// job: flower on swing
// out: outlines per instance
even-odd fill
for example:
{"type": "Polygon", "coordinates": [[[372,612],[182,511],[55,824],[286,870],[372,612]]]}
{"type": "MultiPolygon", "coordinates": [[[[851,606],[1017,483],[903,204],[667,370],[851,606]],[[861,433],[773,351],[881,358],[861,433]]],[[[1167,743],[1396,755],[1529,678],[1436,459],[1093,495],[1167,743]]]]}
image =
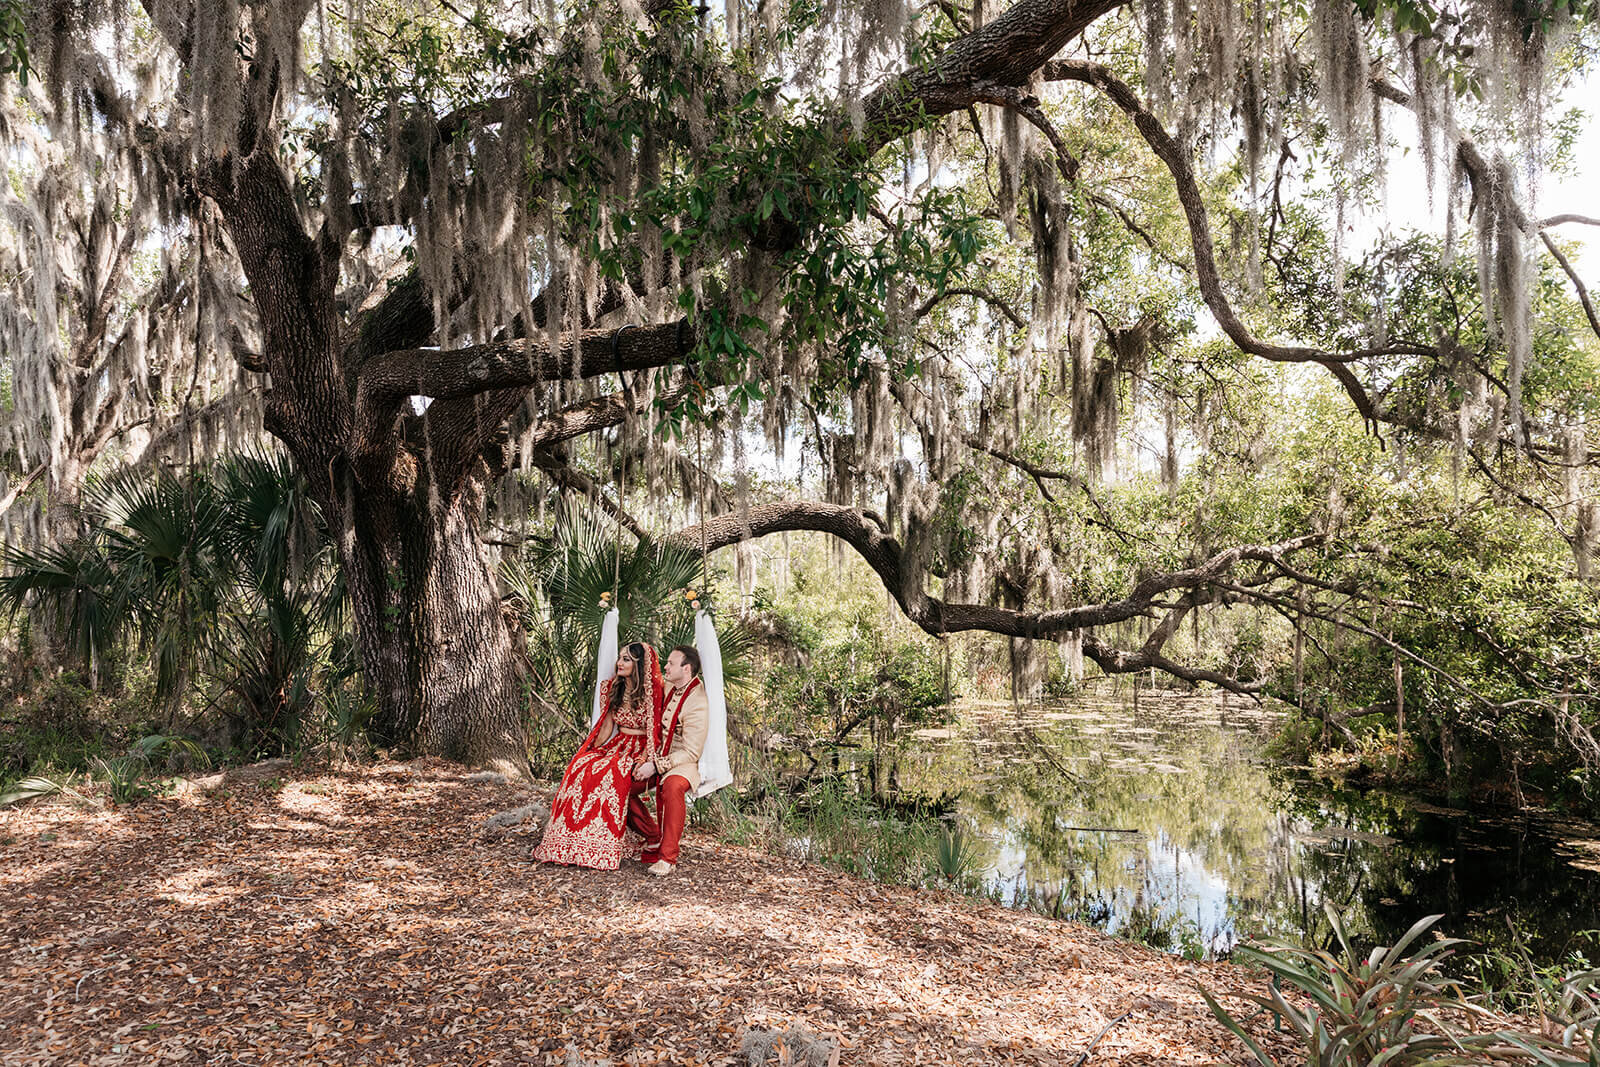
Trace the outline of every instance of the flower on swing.
{"type": "Polygon", "coordinates": [[[697,591],[692,588],[686,588],[684,592],[684,599],[693,602],[697,597],[697,591]]]}
{"type": "Polygon", "coordinates": [[[600,595],[600,605],[603,607],[609,607],[612,595],[611,591],[603,591],[600,595]]]}
{"type": "Polygon", "coordinates": [[[691,606],[694,610],[698,610],[701,608],[701,604],[700,600],[696,599],[696,600],[691,601],[691,606]]]}

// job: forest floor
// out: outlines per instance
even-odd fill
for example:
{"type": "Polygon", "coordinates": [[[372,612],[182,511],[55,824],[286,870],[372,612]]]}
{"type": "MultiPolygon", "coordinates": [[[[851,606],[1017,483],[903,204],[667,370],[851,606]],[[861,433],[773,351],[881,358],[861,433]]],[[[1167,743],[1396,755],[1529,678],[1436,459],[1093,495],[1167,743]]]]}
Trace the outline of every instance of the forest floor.
{"type": "MultiPolygon", "coordinates": [[[[215,776],[174,796],[116,809],[56,798],[0,812],[0,1064],[239,1063],[567,1064],[570,1047],[591,1063],[738,1065],[745,1033],[801,1025],[840,1042],[840,1065],[1244,1063],[1243,1047],[1212,1019],[1196,989],[1262,988],[1261,976],[1227,964],[1194,964],[1081,927],[937,891],[892,888],[690,833],[680,869],[661,880],[629,862],[618,872],[587,872],[532,863],[533,826],[484,833],[490,815],[549,796],[535,787],[468,773],[441,760],[295,771],[282,765],[215,776]]],[[[1251,1027],[1272,1049],[1284,1040],[1259,1016],[1251,1027]]]]}

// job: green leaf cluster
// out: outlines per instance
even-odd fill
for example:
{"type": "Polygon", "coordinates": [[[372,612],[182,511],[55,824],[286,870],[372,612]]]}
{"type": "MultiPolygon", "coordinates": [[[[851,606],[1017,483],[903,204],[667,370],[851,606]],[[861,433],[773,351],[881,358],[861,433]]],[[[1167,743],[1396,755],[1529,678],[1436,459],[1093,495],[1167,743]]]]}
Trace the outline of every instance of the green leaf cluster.
{"type": "Polygon", "coordinates": [[[149,473],[126,471],[89,483],[80,509],[83,534],[54,547],[9,549],[0,581],[0,601],[14,613],[31,604],[50,613],[90,679],[102,684],[126,667],[125,652],[147,654],[154,668],[156,700],[173,708],[187,696],[197,675],[217,681],[221,705],[244,724],[252,752],[289,743],[323,683],[348,675],[353,664],[329,659],[339,647],[347,652],[344,586],[332,570],[332,541],[304,483],[283,456],[246,453],[180,477],[165,470],[149,473]]]}

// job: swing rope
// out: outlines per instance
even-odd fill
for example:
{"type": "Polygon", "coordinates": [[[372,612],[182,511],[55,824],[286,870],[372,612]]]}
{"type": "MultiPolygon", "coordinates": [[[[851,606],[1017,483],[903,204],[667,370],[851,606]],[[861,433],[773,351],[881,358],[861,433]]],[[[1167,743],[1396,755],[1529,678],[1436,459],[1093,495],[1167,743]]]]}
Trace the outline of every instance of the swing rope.
{"type": "MultiPolygon", "coordinates": [[[[615,531],[612,600],[613,606],[618,606],[620,579],[620,562],[622,543],[622,523],[619,518],[614,518],[615,531]]],[[[625,499],[626,465],[626,455],[624,454],[620,461],[617,485],[618,509],[622,511],[622,503],[625,499]]]]}
{"type": "Polygon", "coordinates": [[[620,336],[626,329],[633,328],[635,324],[629,323],[616,328],[611,339],[612,354],[624,401],[624,411],[621,430],[618,441],[622,451],[619,463],[616,489],[618,515],[614,516],[616,531],[615,535],[612,598],[613,607],[620,607],[620,567],[622,544],[623,524],[621,516],[625,509],[629,430],[631,423],[633,408],[632,392],[623,365],[620,353],[620,336]]]}
{"type": "Polygon", "coordinates": [[[702,570],[701,593],[705,593],[709,584],[707,515],[706,504],[706,485],[707,475],[703,458],[703,426],[696,424],[698,489],[700,518],[702,570]]]}

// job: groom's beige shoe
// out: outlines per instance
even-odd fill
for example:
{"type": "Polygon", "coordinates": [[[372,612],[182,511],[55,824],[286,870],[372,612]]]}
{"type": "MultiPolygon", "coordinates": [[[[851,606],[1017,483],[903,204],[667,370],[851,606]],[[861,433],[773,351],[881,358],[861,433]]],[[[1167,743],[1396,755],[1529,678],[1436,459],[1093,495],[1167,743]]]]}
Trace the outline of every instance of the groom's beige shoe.
{"type": "Polygon", "coordinates": [[[651,875],[659,877],[669,875],[674,869],[674,865],[664,860],[659,860],[647,867],[647,870],[651,875]]]}

